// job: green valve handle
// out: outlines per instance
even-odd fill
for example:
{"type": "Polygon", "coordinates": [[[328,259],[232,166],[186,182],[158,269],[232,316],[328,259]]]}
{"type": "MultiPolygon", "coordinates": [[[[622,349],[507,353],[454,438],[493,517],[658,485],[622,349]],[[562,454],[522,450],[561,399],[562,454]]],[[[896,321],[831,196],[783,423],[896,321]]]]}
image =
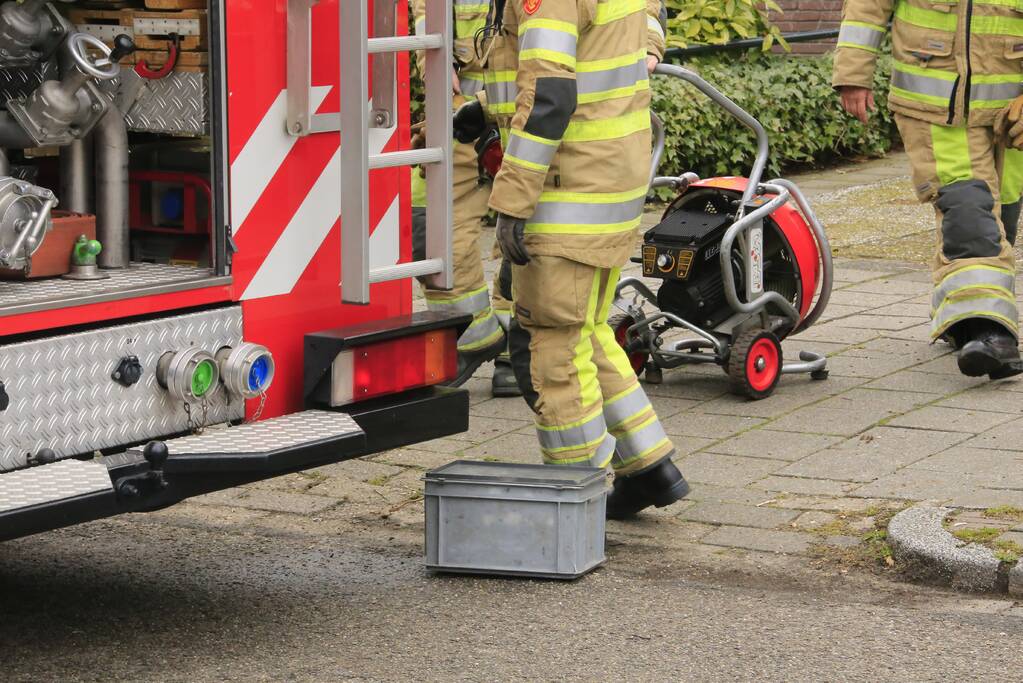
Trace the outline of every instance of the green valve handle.
{"type": "Polygon", "coordinates": [[[72,263],[76,266],[85,266],[96,265],[96,258],[102,250],[102,246],[100,242],[96,240],[89,240],[86,235],[81,235],[77,240],[73,248],[72,257],[72,263]]]}

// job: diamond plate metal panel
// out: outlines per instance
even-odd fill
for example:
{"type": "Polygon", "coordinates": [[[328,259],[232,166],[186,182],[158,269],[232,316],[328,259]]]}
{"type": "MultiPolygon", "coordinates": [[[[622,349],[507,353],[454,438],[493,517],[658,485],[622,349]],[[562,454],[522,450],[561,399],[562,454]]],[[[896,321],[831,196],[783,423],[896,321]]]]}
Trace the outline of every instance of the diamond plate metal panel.
{"type": "Polygon", "coordinates": [[[133,80],[143,80],[134,105],[128,112],[126,118],[129,129],[135,131],[187,136],[202,136],[209,133],[209,106],[208,77],[206,73],[175,71],[158,80],[142,79],[135,71],[125,71],[122,89],[129,90],[138,86],[133,80]]]}
{"type": "Polygon", "coordinates": [[[99,463],[75,460],[66,460],[47,465],[13,472],[0,476],[0,513],[99,492],[111,491],[113,487],[106,467],[99,463]]]}
{"type": "MultiPolygon", "coordinates": [[[[186,431],[189,427],[186,413],[156,381],[155,370],[158,359],[166,352],[195,345],[215,353],[222,346],[238,345],[242,340],[242,316],[240,306],[107,328],[75,334],[0,346],[0,377],[11,400],[9,408],[0,414],[0,472],[24,467],[28,455],[46,447],[53,449],[60,458],[186,431]],[[110,378],[120,359],[127,355],[137,355],[145,371],[140,383],[125,389],[110,378]]],[[[222,388],[211,398],[208,415],[210,424],[243,418],[242,401],[229,402],[222,388]]]]}
{"type": "Polygon", "coordinates": [[[39,86],[44,80],[44,69],[40,66],[29,68],[18,68],[0,69],[0,105],[6,105],[8,100],[27,96],[39,86]]]}
{"type": "Polygon", "coordinates": [[[40,303],[71,300],[76,298],[107,294],[159,285],[167,286],[211,276],[210,270],[198,270],[193,267],[143,263],[133,263],[130,268],[106,270],[109,279],[86,281],[55,278],[24,281],[0,281],[0,313],[4,307],[17,305],[22,306],[29,302],[40,303]]]}
{"type": "Polygon", "coordinates": [[[358,434],[362,431],[358,424],[347,414],[336,412],[309,410],[258,422],[220,429],[211,429],[201,434],[166,441],[172,459],[176,455],[229,454],[262,454],[347,435],[358,434]]]}

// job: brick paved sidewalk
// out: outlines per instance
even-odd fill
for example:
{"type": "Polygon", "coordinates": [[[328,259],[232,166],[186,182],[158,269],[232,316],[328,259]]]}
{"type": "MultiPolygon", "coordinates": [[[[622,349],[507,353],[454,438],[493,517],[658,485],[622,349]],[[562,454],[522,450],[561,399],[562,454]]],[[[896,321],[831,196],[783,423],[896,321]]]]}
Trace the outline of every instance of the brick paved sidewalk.
{"type": "MultiPolygon", "coordinates": [[[[828,353],[831,378],[818,383],[802,376],[783,376],[774,397],[755,403],[729,395],[727,377],[715,366],[665,371],[663,385],[645,385],[665,426],[679,448],[678,463],[694,487],[688,501],[647,515],[661,528],[656,543],[698,543],[729,548],[800,554],[871,543],[887,514],[914,501],[935,500],[970,508],[1023,507],[1023,381],[986,382],[960,376],[947,346],[928,344],[929,274],[919,266],[886,261],[839,260],[832,304],[820,324],[783,344],[787,358],[804,348],[828,353]]],[[[422,524],[421,479],[424,470],[460,458],[525,462],[539,461],[530,411],[521,399],[493,399],[485,369],[468,384],[472,401],[470,429],[467,433],[356,461],[200,498],[203,504],[305,515],[379,513],[412,525],[422,524]]],[[[897,157],[844,171],[800,177],[812,199],[840,187],[905,181],[904,161],[897,157]]],[[[611,540],[650,534],[649,524],[610,523],[611,540]]]]}

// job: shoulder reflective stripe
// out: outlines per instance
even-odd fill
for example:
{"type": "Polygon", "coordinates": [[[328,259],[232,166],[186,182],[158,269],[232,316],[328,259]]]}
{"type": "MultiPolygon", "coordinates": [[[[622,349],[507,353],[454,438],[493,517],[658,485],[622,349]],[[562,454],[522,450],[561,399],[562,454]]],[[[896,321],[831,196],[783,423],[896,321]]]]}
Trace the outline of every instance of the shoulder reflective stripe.
{"type": "Polygon", "coordinates": [[[616,436],[616,452],[614,461],[616,467],[621,467],[636,461],[668,443],[668,438],[658,418],[654,414],[651,418],[630,431],[616,436]]]}
{"type": "Polygon", "coordinates": [[[1018,312],[1015,302],[999,297],[976,296],[948,302],[935,312],[931,329],[939,330],[946,329],[951,324],[965,318],[982,316],[997,318],[1001,320],[1010,321],[1011,329],[1016,329],[1018,325],[1018,312]]]}
{"type": "Polygon", "coordinates": [[[937,176],[941,185],[947,185],[957,181],[969,179],[973,177],[967,130],[965,126],[943,126],[932,123],[931,128],[932,144],[937,176]]]}
{"type": "Polygon", "coordinates": [[[640,82],[649,80],[644,56],[639,60],[633,61],[629,64],[598,71],[577,71],[576,77],[577,85],[577,92],[581,95],[591,94],[635,85],[640,82]]]}
{"type": "Polygon", "coordinates": [[[646,0],[606,0],[602,2],[598,2],[596,16],[593,21],[593,25],[604,25],[623,18],[635,13],[640,12],[646,13],[646,0]]]}
{"type": "Polygon", "coordinates": [[[519,61],[525,61],[531,59],[541,59],[567,65],[574,68],[576,61],[577,34],[558,29],[535,26],[529,25],[535,22],[527,22],[524,26],[526,30],[520,31],[519,46],[519,61]]]}
{"type": "Polygon", "coordinates": [[[944,278],[934,290],[932,297],[932,308],[937,308],[952,293],[970,288],[990,288],[1003,291],[1007,294],[1012,295],[1014,291],[1015,279],[1013,273],[1005,269],[990,266],[974,265],[956,270],[944,278]]]}
{"type": "MultiPolygon", "coordinates": [[[[903,2],[899,2],[894,13],[895,18],[920,27],[950,32],[955,32],[957,24],[957,16],[953,13],[947,13],[913,6],[903,2]]],[[[977,17],[972,20],[976,21],[977,17]]]]}
{"type": "Polygon", "coordinates": [[[616,139],[649,129],[650,125],[649,110],[645,108],[616,117],[589,121],[574,121],[570,122],[563,137],[564,142],[584,142],[616,139]]]}
{"type": "Polygon", "coordinates": [[[577,423],[562,426],[536,425],[536,429],[541,448],[549,452],[555,452],[578,448],[594,443],[604,435],[607,430],[603,414],[598,412],[577,423]]]}
{"type": "Polygon", "coordinates": [[[1000,188],[1001,188],[1000,199],[1003,204],[1012,204],[1019,201],[1023,187],[1023,151],[1007,148],[1005,152],[1000,188]]]}
{"type": "Polygon", "coordinates": [[[876,51],[880,48],[884,37],[885,30],[871,25],[848,21],[842,23],[838,39],[839,45],[855,47],[876,51]]]}
{"type": "Polygon", "coordinates": [[[471,351],[491,345],[503,335],[503,330],[500,325],[497,318],[488,308],[487,313],[476,318],[462,334],[457,341],[457,350],[464,352],[471,351]]]}
{"type": "Polygon", "coordinates": [[[545,172],[548,168],[559,147],[559,141],[551,141],[511,128],[508,147],[505,152],[505,158],[514,163],[521,162],[528,168],[545,172]]]}
{"type": "Polygon", "coordinates": [[[537,205],[533,215],[527,222],[527,231],[536,224],[563,224],[597,226],[610,224],[615,225],[629,222],[641,215],[645,201],[645,196],[625,202],[613,204],[572,203],[564,202],[545,202],[541,200],[537,205]]]}
{"type": "Polygon", "coordinates": [[[1003,16],[978,15],[974,15],[971,20],[971,32],[977,34],[1000,34],[1018,37],[1023,36],[1023,19],[1019,18],[1003,16]]]}
{"type": "Polygon", "coordinates": [[[427,309],[433,311],[470,314],[474,315],[488,307],[490,303],[488,288],[485,286],[454,298],[442,298],[432,297],[429,292],[426,296],[427,309]]]}
{"type": "Polygon", "coordinates": [[[663,39],[665,38],[664,30],[659,21],[653,17],[647,15],[647,22],[648,30],[652,31],[656,33],[663,39]]]}

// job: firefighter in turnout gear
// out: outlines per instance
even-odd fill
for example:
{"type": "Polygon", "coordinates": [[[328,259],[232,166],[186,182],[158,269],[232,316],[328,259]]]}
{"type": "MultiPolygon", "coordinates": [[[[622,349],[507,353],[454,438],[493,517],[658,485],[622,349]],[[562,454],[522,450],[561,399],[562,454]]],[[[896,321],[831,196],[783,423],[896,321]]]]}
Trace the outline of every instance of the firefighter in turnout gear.
{"type": "Polygon", "coordinates": [[[545,463],[613,467],[617,475],[608,502],[608,517],[627,517],[651,505],[666,506],[687,495],[688,485],[671,459],[675,451],[607,321],[620,269],[634,250],[648,185],[651,150],[648,60],[650,36],[656,35],[659,58],[663,45],[660,2],[648,0],[511,0],[496,4],[484,50],[487,106],[500,122],[505,156],[491,193],[490,207],[498,213],[498,241],[505,257],[512,262],[513,317],[510,334],[512,362],[521,387],[536,415],[536,429],[545,463]]]}
{"type": "Polygon", "coordinates": [[[889,102],[911,161],[914,186],[920,200],[934,203],[939,233],[933,265],[932,336],[949,341],[958,351],[959,368],[965,375],[998,378],[1019,374],[1018,316],[1014,293],[1015,269],[1013,247],[1019,219],[1023,174],[1023,125],[1020,121],[1023,90],[1023,5],[995,0],[846,0],[834,64],[833,85],[840,91],[844,108],[865,123],[873,102],[871,87],[877,56],[891,21],[893,62],[889,102]]]}
{"type": "MultiPolygon", "coordinates": [[[[492,298],[486,282],[480,250],[481,224],[488,211],[489,184],[481,176],[474,144],[456,141],[452,145],[453,201],[453,250],[454,287],[450,290],[433,290],[423,285],[428,309],[449,312],[455,311],[474,315],[474,320],[458,340],[458,375],[452,383],[457,386],[467,381],[482,364],[495,359],[495,370],[492,384],[494,396],[520,396],[507,356],[507,330],[511,315],[511,303],[502,298],[496,288],[492,298]]],[[[454,0],[453,26],[455,37],[453,52],[457,64],[452,69],[452,87],[456,107],[474,99],[483,89],[482,67],[476,56],[474,37],[485,27],[490,7],[489,0],[454,0]]],[[[413,240],[417,258],[425,257],[425,178],[419,170],[413,170],[413,240]]],[[[425,0],[412,0],[416,34],[425,31],[425,0]]],[[[424,54],[418,53],[419,73],[424,73],[424,54]]]]}

